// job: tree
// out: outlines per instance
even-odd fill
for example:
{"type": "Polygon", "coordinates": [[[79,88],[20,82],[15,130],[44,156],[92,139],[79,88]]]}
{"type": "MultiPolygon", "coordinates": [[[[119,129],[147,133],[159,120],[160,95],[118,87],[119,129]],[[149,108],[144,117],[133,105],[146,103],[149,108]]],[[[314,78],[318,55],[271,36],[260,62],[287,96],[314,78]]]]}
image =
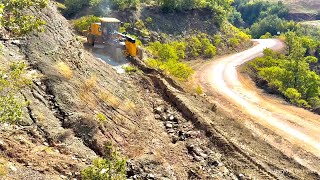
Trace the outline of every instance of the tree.
{"type": "Polygon", "coordinates": [[[265,57],[261,58],[258,58],[252,62],[249,63],[251,68],[258,72],[258,78],[262,79],[268,83],[268,86],[272,88],[273,90],[282,94],[289,99],[292,103],[302,107],[310,108],[311,107],[315,108],[319,106],[320,102],[319,98],[320,96],[320,76],[311,70],[310,69],[310,63],[314,63],[319,60],[315,57],[306,55],[307,47],[311,45],[308,43],[303,43],[303,41],[309,42],[313,41],[305,37],[298,37],[294,32],[289,32],[285,34],[286,40],[286,44],[287,42],[289,55],[281,55],[269,49],[264,50],[265,57]]]}

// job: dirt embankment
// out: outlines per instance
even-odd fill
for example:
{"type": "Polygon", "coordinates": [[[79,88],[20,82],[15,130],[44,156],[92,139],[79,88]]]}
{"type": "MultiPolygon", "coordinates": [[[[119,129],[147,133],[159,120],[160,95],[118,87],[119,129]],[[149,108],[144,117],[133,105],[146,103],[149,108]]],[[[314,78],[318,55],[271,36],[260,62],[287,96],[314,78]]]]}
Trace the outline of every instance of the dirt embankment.
{"type": "MultiPolygon", "coordinates": [[[[198,32],[204,32],[208,34],[215,34],[219,30],[214,21],[212,13],[210,10],[201,9],[171,13],[167,13],[162,11],[159,7],[154,7],[144,6],[137,10],[123,11],[115,11],[110,15],[120,19],[124,22],[127,22],[133,24],[138,20],[142,20],[150,31],[158,33],[159,35],[162,33],[169,34],[173,36],[181,36],[198,32]],[[148,23],[147,18],[151,18],[153,20],[148,23]]],[[[176,37],[170,37],[173,38],[178,38],[176,37]]]]}

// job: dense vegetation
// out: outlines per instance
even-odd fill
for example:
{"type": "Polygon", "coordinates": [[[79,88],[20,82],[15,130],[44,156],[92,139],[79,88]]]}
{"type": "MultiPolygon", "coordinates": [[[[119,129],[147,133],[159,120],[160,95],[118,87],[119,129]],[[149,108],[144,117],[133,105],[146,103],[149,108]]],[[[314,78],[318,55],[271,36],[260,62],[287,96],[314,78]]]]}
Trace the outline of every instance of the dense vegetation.
{"type": "Polygon", "coordinates": [[[268,32],[273,36],[278,34],[278,32],[283,33],[287,32],[289,30],[294,30],[294,21],[286,21],[285,19],[288,15],[289,10],[280,0],[278,3],[274,3],[260,0],[256,1],[244,0],[235,0],[233,4],[234,8],[233,12],[230,14],[229,19],[233,24],[239,27],[248,28],[248,32],[255,38],[259,38],[268,32]]]}
{"type": "Polygon", "coordinates": [[[272,90],[281,94],[287,98],[292,103],[302,107],[315,109],[320,107],[320,76],[310,69],[310,63],[314,63],[319,60],[314,56],[315,54],[316,48],[319,48],[320,43],[309,37],[299,37],[293,31],[285,34],[285,39],[288,49],[288,55],[279,54],[269,49],[264,50],[265,57],[259,58],[249,63],[248,66],[252,75],[260,81],[265,81],[272,90]]]}
{"type": "Polygon", "coordinates": [[[238,47],[242,43],[247,43],[251,37],[246,34],[230,24],[226,24],[221,27],[221,34],[217,34],[213,36],[203,33],[199,33],[196,35],[191,35],[184,38],[178,41],[173,41],[169,43],[163,43],[157,42],[149,43],[148,50],[153,54],[153,58],[149,58],[147,62],[149,66],[157,68],[163,70],[168,74],[172,75],[180,80],[186,80],[193,74],[193,70],[189,66],[185,64],[180,60],[187,60],[199,58],[205,59],[209,59],[214,57],[217,53],[217,48],[224,49],[224,48],[231,49],[238,47]]]}
{"type": "Polygon", "coordinates": [[[148,59],[148,65],[152,67],[158,68],[165,71],[166,73],[176,77],[181,80],[186,80],[189,76],[193,74],[193,72],[192,68],[181,62],[179,62],[179,58],[183,58],[185,57],[185,53],[186,47],[184,43],[174,42],[173,42],[169,44],[161,44],[160,42],[150,43],[149,50],[155,55],[155,59],[151,58],[148,59]]]}

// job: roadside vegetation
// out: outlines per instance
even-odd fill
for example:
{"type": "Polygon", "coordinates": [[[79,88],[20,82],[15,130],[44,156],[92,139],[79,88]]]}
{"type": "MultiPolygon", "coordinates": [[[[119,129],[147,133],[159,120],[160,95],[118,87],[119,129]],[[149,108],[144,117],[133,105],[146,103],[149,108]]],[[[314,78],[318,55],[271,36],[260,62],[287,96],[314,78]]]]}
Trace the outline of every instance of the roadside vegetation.
{"type": "Polygon", "coordinates": [[[217,47],[221,48],[226,47],[229,49],[235,48],[244,42],[248,42],[251,37],[230,24],[225,24],[221,29],[222,34],[219,35],[217,34],[213,36],[204,33],[200,33],[197,35],[193,35],[186,37],[181,40],[177,41],[173,41],[169,43],[164,43],[156,42],[150,43],[147,48],[154,58],[150,58],[146,61],[148,65],[165,71],[166,73],[171,75],[183,81],[187,80],[194,72],[191,67],[190,67],[182,61],[195,59],[199,58],[204,59],[209,59],[214,57],[217,53],[217,47]],[[227,39],[227,41],[223,41],[222,38],[227,39]]]}
{"type": "Polygon", "coordinates": [[[274,92],[279,93],[288,99],[292,103],[301,107],[315,109],[320,107],[320,76],[310,69],[310,64],[319,61],[314,55],[315,49],[320,43],[313,40],[307,37],[299,37],[293,32],[285,33],[285,41],[288,48],[288,53],[284,55],[273,51],[269,49],[264,49],[264,57],[256,59],[248,64],[248,68],[251,75],[259,82],[263,84],[266,82],[270,90],[274,92]]]}
{"type": "Polygon", "coordinates": [[[288,7],[281,2],[270,2],[261,0],[257,1],[241,0],[235,0],[233,4],[234,10],[228,18],[232,23],[241,28],[246,28],[245,31],[252,35],[253,38],[273,38],[278,37],[285,41],[288,49],[284,54],[278,53],[266,48],[264,52],[264,57],[255,59],[247,65],[248,72],[255,80],[258,84],[262,85],[271,92],[280,94],[292,103],[298,106],[311,109],[316,109],[320,107],[320,77],[315,70],[315,66],[318,61],[320,49],[320,44],[319,37],[320,31],[314,27],[304,26],[299,23],[285,20],[289,12],[288,7]]]}

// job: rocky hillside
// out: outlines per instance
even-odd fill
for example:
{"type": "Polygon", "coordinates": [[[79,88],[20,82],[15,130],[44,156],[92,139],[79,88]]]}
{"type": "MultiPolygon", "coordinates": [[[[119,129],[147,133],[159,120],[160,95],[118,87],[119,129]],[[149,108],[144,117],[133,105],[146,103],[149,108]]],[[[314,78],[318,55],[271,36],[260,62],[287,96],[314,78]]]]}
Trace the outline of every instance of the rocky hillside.
{"type": "Polygon", "coordinates": [[[28,104],[25,110],[25,117],[17,125],[1,124],[1,135],[0,149],[2,154],[1,163],[1,174],[4,179],[67,179],[80,177],[80,170],[91,164],[93,159],[104,154],[104,145],[110,141],[129,159],[128,166],[128,177],[141,178],[184,179],[195,177],[210,177],[209,172],[217,167],[218,177],[235,177],[220,161],[215,152],[211,151],[208,147],[200,148],[207,140],[204,133],[198,130],[164,99],[149,78],[140,74],[126,75],[119,75],[107,64],[95,58],[84,50],[81,43],[72,32],[70,25],[57,10],[54,3],[50,3],[48,7],[41,12],[33,13],[47,21],[44,33],[34,34],[23,39],[2,41],[3,46],[3,54],[2,58],[5,62],[24,61],[28,64],[28,72],[36,77],[30,87],[21,92],[28,104]],[[204,171],[197,168],[202,166],[204,158],[208,169],[204,171]],[[106,116],[105,120],[98,119],[97,115],[106,116]]]}
{"type": "Polygon", "coordinates": [[[23,39],[10,39],[0,41],[3,46],[2,63],[20,61],[25,61],[28,66],[28,74],[33,74],[35,78],[29,87],[21,92],[22,97],[28,102],[24,111],[26,116],[16,125],[0,123],[0,174],[2,179],[65,179],[80,178],[80,170],[92,164],[92,160],[104,154],[104,145],[111,141],[121,153],[128,158],[127,177],[131,179],[233,179],[249,177],[256,177],[260,179],[278,178],[289,179],[312,179],[318,176],[272,148],[262,140],[254,136],[238,121],[229,118],[217,110],[217,106],[209,101],[205,96],[185,93],[181,88],[173,88],[172,81],[157,71],[147,68],[140,62],[132,61],[144,71],[139,73],[119,75],[110,66],[94,57],[84,49],[82,44],[73,33],[68,21],[57,11],[54,3],[50,2],[48,7],[40,12],[34,10],[34,14],[43,18],[47,23],[44,33],[33,34],[23,39]],[[247,145],[246,149],[241,148],[243,144],[247,145]]]}

